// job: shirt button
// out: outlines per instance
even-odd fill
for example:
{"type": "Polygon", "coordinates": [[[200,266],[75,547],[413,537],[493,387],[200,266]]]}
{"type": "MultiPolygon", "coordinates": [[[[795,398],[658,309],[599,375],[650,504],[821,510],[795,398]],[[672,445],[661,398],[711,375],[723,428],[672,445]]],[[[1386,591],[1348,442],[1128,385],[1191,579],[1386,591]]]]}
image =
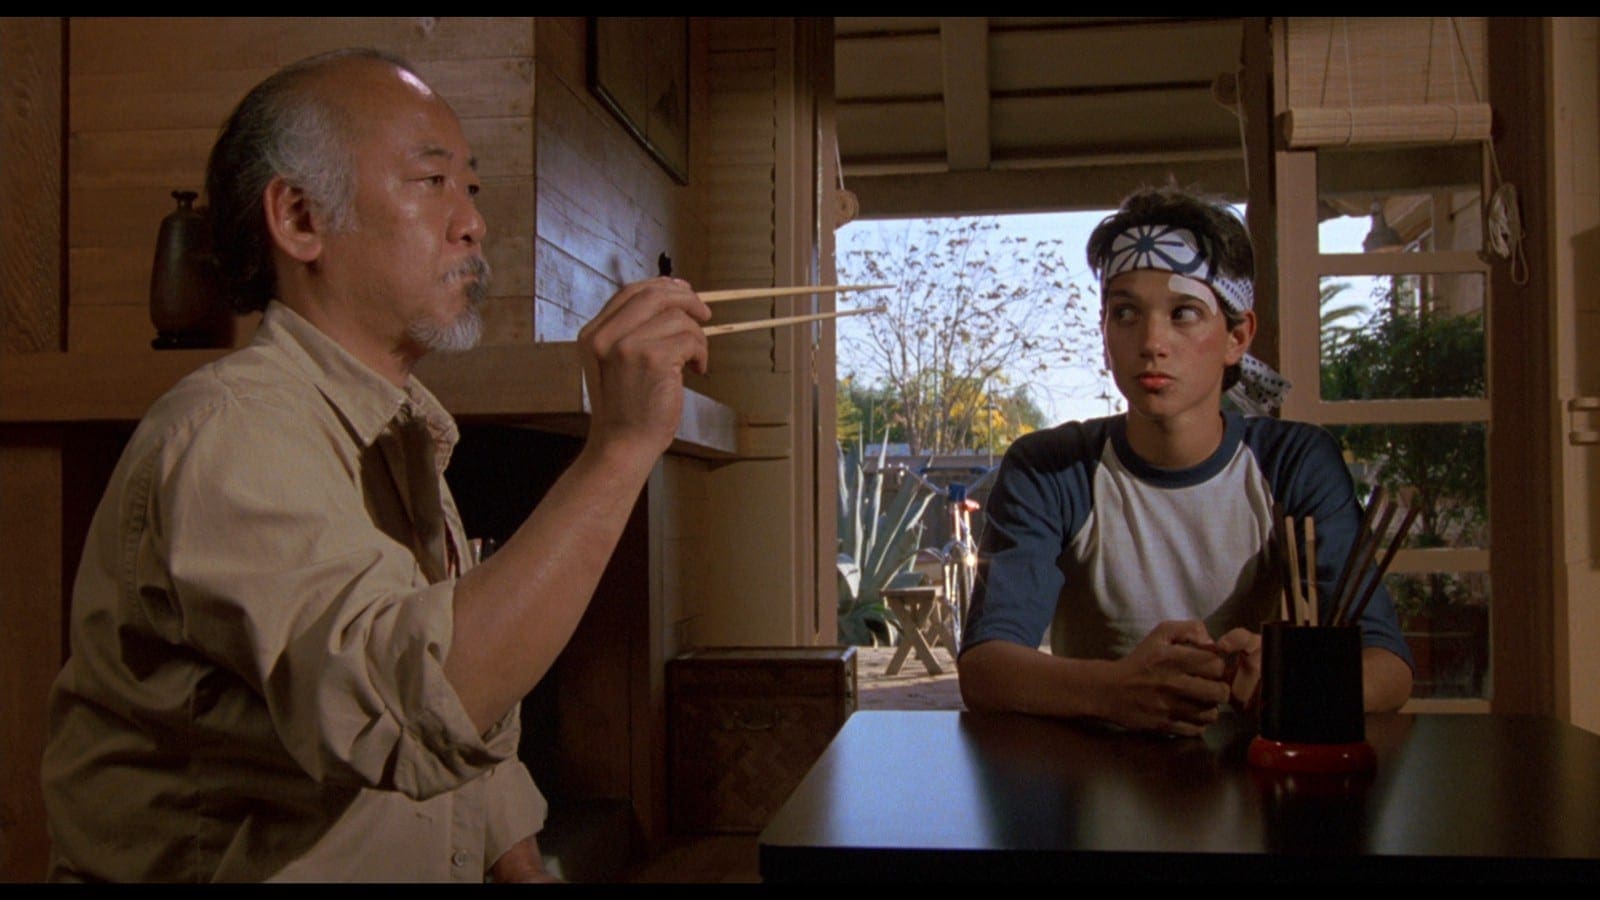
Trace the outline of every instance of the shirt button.
{"type": "Polygon", "coordinates": [[[469,862],[470,857],[467,851],[458,849],[452,854],[451,861],[455,867],[464,867],[469,862]]]}

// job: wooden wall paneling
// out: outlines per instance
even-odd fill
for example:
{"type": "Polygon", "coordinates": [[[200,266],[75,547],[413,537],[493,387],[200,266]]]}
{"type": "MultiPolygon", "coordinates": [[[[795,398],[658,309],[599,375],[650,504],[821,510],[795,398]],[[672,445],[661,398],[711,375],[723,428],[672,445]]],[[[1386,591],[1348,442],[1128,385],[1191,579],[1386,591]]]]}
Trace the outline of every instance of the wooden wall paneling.
{"type": "MultiPolygon", "coordinates": [[[[144,273],[147,281],[153,262],[156,228],[151,228],[149,246],[102,246],[80,247],[68,251],[68,294],[78,306],[135,305],[148,306],[148,290],[129,296],[130,273],[144,273]]],[[[150,325],[152,337],[155,328],[150,325]]]]}
{"type": "MultiPolygon", "coordinates": [[[[1590,339],[1600,332],[1600,21],[1591,16],[1546,20],[1546,38],[1551,49],[1552,102],[1557,112],[1553,130],[1554,196],[1558,198],[1553,259],[1556,274],[1555,348],[1558,416],[1566,415],[1568,430],[1592,429],[1600,416],[1570,410],[1568,404],[1575,398],[1600,395],[1600,356],[1588,351],[1590,339]]],[[[1556,713],[1583,727],[1600,734],[1600,658],[1587,649],[1600,645],[1600,447],[1573,444],[1561,438],[1557,518],[1562,534],[1558,544],[1563,561],[1556,589],[1556,713]]]]}
{"type": "MultiPolygon", "coordinates": [[[[697,184],[682,188],[634,141],[588,89],[586,62],[588,30],[583,17],[541,17],[536,32],[535,99],[533,114],[538,127],[535,148],[534,332],[536,341],[570,340],[623,283],[657,274],[656,255],[666,251],[674,260],[674,274],[696,281],[703,267],[704,243],[695,204],[697,184]]],[[[629,693],[623,706],[594,707],[616,696],[564,699],[563,704],[590,703],[589,718],[570,721],[563,710],[562,727],[583,748],[616,734],[594,719],[624,710],[631,741],[620,741],[579,778],[593,789],[624,775],[647,842],[666,829],[664,755],[666,721],[664,663],[687,639],[683,625],[691,591],[700,591],[695,573],[703,558],[700,513],[705,507],[701,463],[669,457],[658,463],[617,560],[649,559],[649,566],[632,565],[628,583],[604,587],[589,615],[598,621],[629,621],[623,643],[591,633],[576,636],[570,654],[585,665],[610,665],[629,693]],[[626,665],[619,666],[615,652],[626,645],[626,665]]],[[[692,114],[704,116],[704,109],[691,103],[692,114]]],[[[701,73],[691,69],[691,91],[701,73]]],[[[700,51],[691,31],[691,53],[700,51]]]]}
{"type": "MultiPolygon", "coordinates": [[[[777,61],[773,48],[726,50],[714,44],[708,65],[710,136],[705,149],[706,176],[707,268],[705,280],[708,287],[743,287],[776,284],[775,219],[776,87],[774,81],[777,61]]],[[[706,386],[706,391],[752,415],[770,418],[783,415],[783,407],[771,408],[784,397],[748,380],[751,373],[772,371],[772,333],[756,331],[718,340],[715,362],[718,372],[738,372],[742,377],[706,386]]],[[[717,313],[720,321],[731,322],[778,315],[778,307],[772,301],[753,301],[717,313]]],[[[712,33],[723,34],[731,30],[717,25],[712,33]]],[[[733,31],[745,39],[750,35],[733,31]]]]}
{"type": "MultiPolygon", "coordinates": [[[[6,651],[0,654],[0,881],[38,880],[45,874],[48,846],[38,771],[46,734],[45,699],[63,659],[64,605],[62,546],[62,431],[58,428],[0,428],[0,572],[0,625],[6,632],[6,651]]],[[[62,258],[62,20],[50,18],[7,18],[0,21],[0,207],[0,355],[11,359],[59,352],[64,341],[62,258]]]]}
{"type": "Polygon", "coordinates": [[[76,17],[71,20],[72,72],[76,74],[110,75],[152,71],[166,62],[187,71],[222,71],[253,68],[271,70],[279,65],[277,41],[272,37],[280,20],[228,17],[76,17]]]}
{"type": "Polygon", "coordinates": [[[83,324],[73,350],[132,350],[117,334],[137,334],[140,345],[148,340],[149,325],[122,333],[122,325],[138,325],[133,308],[145,306],[155,236],[162,218],[173,208],[170,190],[201,188],[205,161],[219,125],[246,91],[281,65],[323,50],[356,45],[377,46],[408,58],[457,111],[485,181],[484,214],[491,224],[485,251],[496,272],[495,292],[486,314],[486,343],[515,343],[530,340],[534,329],[533,286],[533,28],[531,19],[293,19],[78,19],[70,68],[71,109],[71,263],[90,266],[83,274],[73,270],[69,286],[72,316],[83,324]],[[128,308],[87,310],[88,306],[128,308]]]}
{"type": "MultiPolygon", "coordinates": [[[[214,135],[226,117],[247,91],[274,72],[277,65],[242,66],[243,60],[229,68],[208,70],[205,79],[194,78],[193,59],[180,55],[176,60],[166,53],[141,54],[142,70],[103,73],[87,70],[98,61],[88,56],[79,39],[85,26],[82,19],[74,22],[73,62],[68,86],[74,101],[70,110],[71,128],[75,134],[195,130],[214,135]]],[[[160,45],[169,46],[170,37],[160,45]]]]}
{"type": "Polygon", "coordinates": [[[72,22],[74,53],[82,55],[81,70],[95,75],[149,71],[164,60],[180,59],[186,68],[215,71],[255,67],[270,70],[308,55],[347,46],[375,46],[394,52],[418,64],[435,59],[531,57],[533,52],[533,20],[529,17],[151,17],[145,18],[83,17],[72,22]],[[151,52],[155,47],[172,49],[171,57],[151,52]]]}
{"type": "Polygon", "coordinates": [[[680,236],[690,195],[650,158],[588,90],[586,65],[587,25],[581,17],[544,19],[539,30],[537,68],[538,170],[535,333],[538,340],[569,339],[623,283],[657,274],[656,256],[665,251],[674,258],[675,274],[693,278],[698,261],[685,255],[680,236]]]}
{"type": "Polygon", "coordinates": [[[5,722],[0,735],[0,833],[0,878],[9,881],[43,879],[49,844],[45,829],[39,767],[47,734],[46,705],[49,690],[64,658],[62,644],[64,625],[62,538],[62,461],[60,428],[4,430],[0,459],[0,568],[7,574],[0,581],[0,620],[6,633],[6,651],[0,655],[0,714],[5,722]]]}
{"type": "Polygon", "coordinates": [[[149,347],[157,334],[149,316],[148,300],[143,302],[111,305],[77,306],[71,312],[69,350],[76,354],[110,354],[125,353],[149,347]]]}
{"type": "Polygon", "coordinates": [[[61,287],[61,254],[60,221],[62,96],[61,91],[62,24],[59,19],[9,19],[0,24],[0,116],[5,121],[0,136],[0,258],[0,352],[34,352],[60,349],[62,342],[60,309],[61,287]]]}
{"type": "Polygon", "coordinates": [[[508,17],[344,17],[286,18],[276,20],[278,50],[283,62],[346,46],[376,46],[396,53],[420,65],[426,61],[506,57],[532,58],[534,53],[534,18],[508,17]]]}
{"type": "Polygon", "coordinates": [[[202,185],[205,161],[216,136],[214,125],[208,128],[161,130],[75,132],[69,136],[70,186],[73,190],[104,188],[138,187],[174,189],[202,185]]]}
{"type": "Polygon", "coordinates": [[[633,700],[641,641],[649,639],[649,567],[628,562],[648,558],[649,526],[646,498],[640,498],[588,609],[552,672],[559,682],[558,717],[561,784],[545,786],[553,802],[563,798],[635,798],[635,810],[642,818],[651,815],[634,792],[637,714],[633,700]]]}
{"type": "MultiPolygon", "coordinates": [[[[705,390],[737,408],[749,423],[782,425],[790,434],[786,459],[744,462],[708,472],[709,508],[727,512],[710,523],[712,545],[724,550],[716,565],[707,567],[706,613],[692,622],[691,632],[698,645],[803,644],[817,639],[816,483],[807,476],[818,463],[814,439],[816,330],[751,331],[744,342],[716,345],[713,366],[729,378],[705,390]]],[[[809,26],[788,19],[714,21],[708,66],[710,123],[706,147],[708,285],[719,287],[771,283],[802,283],[819,276],[817,225],[818,167],[809,26]]],[[[730,311],[724,318],[750,319],[810,308],[820,300],[805,297],[784,303],[760,303],[730,311]]]]}
{"type": "Polygon", "coordinates": [[[493,272],[490,295],[483,310],[485,321],[484,344],[514,344],[532,342],[534,332],[534,313],[535,271],[534,258],[535,186],[531,172],[485,180],[477,204],[489,227],[484,250],[493,272]]]}

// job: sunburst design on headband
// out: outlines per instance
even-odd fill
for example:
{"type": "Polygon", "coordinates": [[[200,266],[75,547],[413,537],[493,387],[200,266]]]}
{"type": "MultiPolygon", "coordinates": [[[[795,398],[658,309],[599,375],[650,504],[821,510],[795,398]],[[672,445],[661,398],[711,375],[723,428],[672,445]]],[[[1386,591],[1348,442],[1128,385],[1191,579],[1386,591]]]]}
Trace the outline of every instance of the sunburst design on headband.
{"type": "Polygon", "coordinates": [[[1210,275],[1206,258],[1194,233],[1187,229],[1164,225],[1138,225],[1123,231],[1114,238],[1111,245],[1111,258],[1106,270],[1106,279],[1123,272],[1139,269],[1159,269],[1186,275],[1197,275],[1204,280],[1210,275]]]}

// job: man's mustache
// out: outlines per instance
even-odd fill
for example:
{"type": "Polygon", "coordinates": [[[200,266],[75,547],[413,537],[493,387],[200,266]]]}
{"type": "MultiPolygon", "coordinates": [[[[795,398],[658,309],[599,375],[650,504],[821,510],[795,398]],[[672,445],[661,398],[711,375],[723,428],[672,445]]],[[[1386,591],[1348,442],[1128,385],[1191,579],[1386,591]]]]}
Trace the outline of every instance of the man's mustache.
{"type": "Polygon", "coordinates": [[[487,296],[492,277],[492,269],[483,257],[474,256],[468,258],[447,273],[443,280],[447,286],[465,281],[465,291],[469,300],[474,306],[483,304],[487,296]]]}

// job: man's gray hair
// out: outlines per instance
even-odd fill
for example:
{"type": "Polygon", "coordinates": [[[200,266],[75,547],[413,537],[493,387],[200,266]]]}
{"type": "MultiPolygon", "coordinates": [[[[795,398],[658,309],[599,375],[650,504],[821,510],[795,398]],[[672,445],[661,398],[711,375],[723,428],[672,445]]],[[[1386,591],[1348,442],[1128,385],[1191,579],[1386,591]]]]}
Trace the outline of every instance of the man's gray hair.
{"type": "Polygon", "coordinates": [[[261,311],[277,293],[271,239],[265,219],[263,197],[267,185],[278,175],[302,190],[324,225],[336,233],[356,227],[353,205],[355,168],[350,142],[352,127],[348,110],[315,86],[316,74],[349,58],[382,61],[416,75],[413,65],[396,55],[370,48],[348,48],[317,55],[284,67],[251,90],[228,117],[212,150],[207,167],[206,192],[220,281],[234,309],[241,312],[261,311]]]}

